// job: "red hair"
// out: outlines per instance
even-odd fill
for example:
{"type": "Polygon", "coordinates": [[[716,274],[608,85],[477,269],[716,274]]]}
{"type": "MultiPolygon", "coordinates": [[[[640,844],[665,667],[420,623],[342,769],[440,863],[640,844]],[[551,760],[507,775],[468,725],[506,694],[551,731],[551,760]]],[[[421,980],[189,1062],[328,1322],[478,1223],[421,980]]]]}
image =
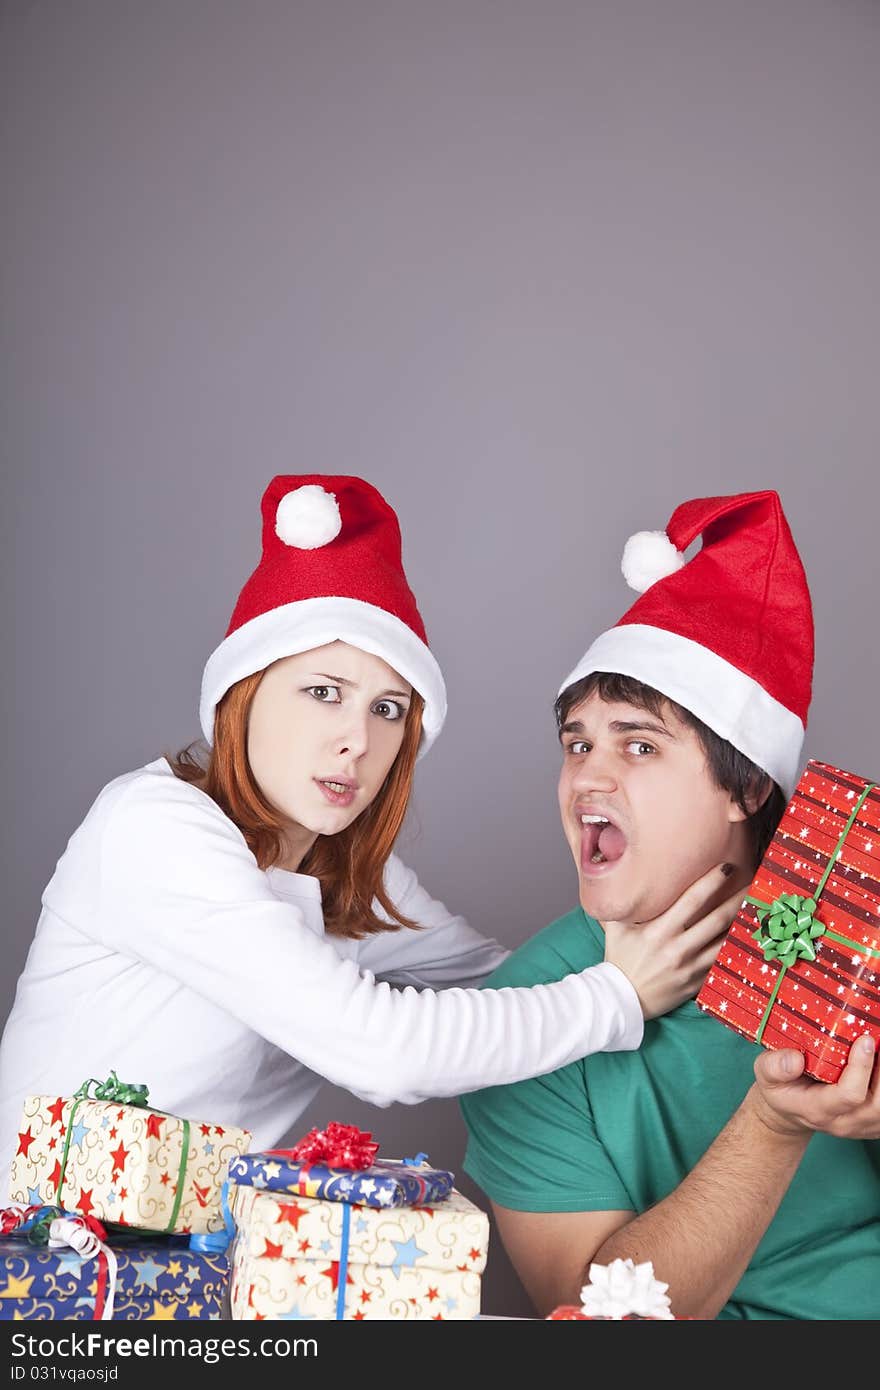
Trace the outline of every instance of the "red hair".
{"type": "MultiPolygon", "coordinates": [[[[371,804],[350,826],[336,835],[318,837],[299,867],[299,871],[317,877],[321,883],[324,924],[328,934],[357,939],[372,933],[418,926],[397,910],[384,891],[384,867],[402,825],[410,797],[421,734],[424,700],[413,690],[400,749],[384,783],[371,804]],[[377,916],[373,910],[374,899],[393,920],[390,924],[377,916]]],[[[240,829],[260,868],[267,869],[281,858],[285,820],[264,796],[253,776],[247,756],[247,729],[251,704],[264,673],[260,671],[237,682],[225,693],[215,712],[213,745],[204,764],[196,756],[193,743],[168,760],[175,775],[203,790],[240,829]]]]}

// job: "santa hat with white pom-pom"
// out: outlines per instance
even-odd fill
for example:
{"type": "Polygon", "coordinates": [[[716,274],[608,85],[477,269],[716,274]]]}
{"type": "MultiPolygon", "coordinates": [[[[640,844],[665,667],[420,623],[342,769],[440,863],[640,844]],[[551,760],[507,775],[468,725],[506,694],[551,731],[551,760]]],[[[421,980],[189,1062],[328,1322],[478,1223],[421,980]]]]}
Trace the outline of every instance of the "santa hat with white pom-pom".
{"type": "Polygon", "coordinates": [[[636,678],[685,708],[770,775],[789,797],[797,780],[811,692],[814,649],[812,609],[806,576],[777,492],[766,491],[686,501],[674,511],[665,532],[641,532],[627,540],[621,564],[625,579],[641,595],[614,627],[599,635],[564,682],[559,693],[593,672],[614,672],[636,678]],[[688,561],[683,553],[701,535],[703,547],[688,561]]]}
{"type": "Polygon", "coordinates": [[[233,684],[283,658],[340,640],[380,657],[409,682],[425,701],[420,752],[426,751],[442,727],[446,712],[445,684],[438,664],[428,646],[424,625],[403,569],[401,536],[397,516],[375,487],[358,477],[330,475],[278,475],[269,483],[262,497],[262,557],[239,595],[225,638],[208,659],[201,682],[200,721],[205,740],[212,743],[216,705],[233,684]]]}

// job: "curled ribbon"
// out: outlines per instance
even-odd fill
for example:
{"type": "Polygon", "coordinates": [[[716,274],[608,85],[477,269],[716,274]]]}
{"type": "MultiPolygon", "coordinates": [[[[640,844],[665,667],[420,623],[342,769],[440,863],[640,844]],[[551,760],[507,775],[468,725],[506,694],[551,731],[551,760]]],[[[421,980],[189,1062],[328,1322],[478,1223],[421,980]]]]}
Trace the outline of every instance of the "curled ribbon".
{"type": "Polygon", "coordinates": [[[95,1085],[94,1099],[114,1101],[135,1106],[148,1107],[148,1088],[146,1084],[138,1083],[133,1084],[120,1082],[114,1070],[111,1070],[109,1077],[102,1083],[90,1077],[74,1094],[77,1098],[88,1099],[90,1086],[95,1085]]]}
{"type": "Polygon", "coordinates": [[[292,1159],[305,1164],[323,1163],[330,1167],[357,1170],[369,1169],[372,1165],[379,1148],[378,1142],[374,1141],[370,1132],[361,1131],[357,1127],[331,1122],[324,1130],[314,1128],[289,1151],[270,1151],[275,1152],[288,1152],[292,1159]]]}
{"type": "Polygon", "coordinates": [[[759,925],[753,936],[761,945],[765,960],[779,965],[777,977],[762,1019],[755,1035],[756,1042],[760,1043],[787,969],[799,959],[816,960],[817,952],[813,943],[823,936],[868,956],[880,956],[880,952],[835,933],[817,917],[818,902],[861,808],[876,784],[868,783],[856,803],[811,897],[782,893],[770,904],[751,896],[744,899],[755,907],[759,925]]]}
{"type": "Polygon", "coordinates": [[[229,1193],[230,1183],[227,1178],[221,1185],[221,1209],[224,1222],[224,1231],[190,1234],[188,1240],[189,1248],[198,1252],[212,1254],[224,1254],[236,1236],[236,1229],[229,1203],[229,1193]]]}
{"type": "Polygon", "coordinates": [[[112,1321],[117,1273],[117,1257],[106,1243],[106,1233],[101,1225],[93,1217],[65,1214],[50,1221],[48,1235],[48,1245],[50,1249],[67,1245],[84,1259],[99,1259],[99,1274],[94,1317],[112,1321]]]}
{"type": "Polygon", "coordinates": [[[48,1237],[45,1231],[45,1225],[55,1217],[63,1214],[61,1208],[39,1204],[26,1205],[19,1203],[12,1203],[0,1211],[0,1235],[8,1235],[14,1233],[27,1234],[31,1244],[45,1244],[48,1237]]]}
{"type": "Polygon", "coordinates": [[[118,1264],[115,1253],[106,1243],[106,1232],[101,1224],[93,1217],[69,1213],[58,1207],[47,1205],[25,1205],[14,1203],[0,1212],[0,1233],[7,1235],[14,1232],[27,1236],[29,1243],[55,1249],[65,1246],[72,1248],[83,1260],[98,1258],[97,1292],[94,1314],[95,1319],[112,1320],[118,1264]]]}

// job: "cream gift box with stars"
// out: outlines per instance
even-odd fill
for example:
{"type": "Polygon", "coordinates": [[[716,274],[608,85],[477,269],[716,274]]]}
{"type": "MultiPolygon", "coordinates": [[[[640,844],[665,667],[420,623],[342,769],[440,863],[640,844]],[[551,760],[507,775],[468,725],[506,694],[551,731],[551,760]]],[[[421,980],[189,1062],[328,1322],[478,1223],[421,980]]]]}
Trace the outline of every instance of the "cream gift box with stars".
{"type": "Polygon", "coordinates": [[[480,1312],[481,1277],[488,1255],[489,1217],[455,1189],[435,1205],[383,1209],[234,1185],[230,1190],[230,1205],[237,1230],[231,1253],[231,1315],[233,1319],[373,1320],[377,1319],[462,1320],[475,1318],[480,1312]]]}
{"type": "MultiPolygon", "coordinates": [[[[129,1226],[152,1232],[208,1233],[224,1230],[220,1192],[231,1158],[247,1151],[252,1137],[248,1131],[221,1124],[186,1119],[151,1108],[141,1101],[135,1104],[80,1093],[73,1096],[34,1095],[24,1101],[10,1177],[9,1200],[22,1203],[51,1203],[107,1223],[129,1226]]],[[[146,1087],[136,1088],[116,1084],[117,1094],[126,1095],[138,1089],[145,1098],[146,1087]]]]}

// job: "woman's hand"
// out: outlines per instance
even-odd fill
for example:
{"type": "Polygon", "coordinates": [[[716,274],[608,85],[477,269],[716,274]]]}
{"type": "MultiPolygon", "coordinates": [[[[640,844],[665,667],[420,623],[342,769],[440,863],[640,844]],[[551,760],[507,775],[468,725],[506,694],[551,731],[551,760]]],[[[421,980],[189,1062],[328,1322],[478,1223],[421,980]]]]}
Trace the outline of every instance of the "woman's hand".
{"type": "Polygon", "coordinates": [[[802,1053],[790,1049],[763,1052],[755,1061],[755,1084],[749,1094],[748,1102],[765,1125],[775,1133],[789,1135],[820,1131],[841,1138],[872,1140],[880,1138],[880,1065],[876,1065],[874,1039],[867,1035],[853,1042],[846,1065],[834,1085],[803,1076],[804,1058],[802,1053]]]}
{"type": "Polygon", "coordinates": [[[708,908],[729,878],[730,869],[727,865],[714,867],[694,883],[663,913],[652,921],[635,924],[618,922],[603,922],[606,940],[605,959],[614,963],[627,975],[637,992],[645,1018],[650,1019],[665,1014],[696,994],[716,956],[719,946],[743,900],[744,890],[740,887],[716,906],[708,908]]]}

